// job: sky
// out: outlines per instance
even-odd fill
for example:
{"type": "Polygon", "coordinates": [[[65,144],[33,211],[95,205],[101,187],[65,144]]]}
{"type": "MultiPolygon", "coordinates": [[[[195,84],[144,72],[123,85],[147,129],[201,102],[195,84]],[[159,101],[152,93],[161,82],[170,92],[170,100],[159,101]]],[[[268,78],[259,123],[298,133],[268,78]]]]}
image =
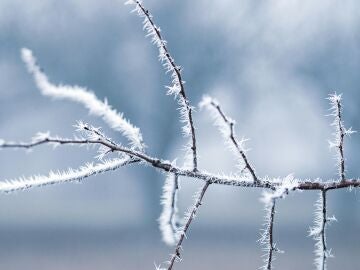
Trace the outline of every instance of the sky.
{"type": "MultiPolygon", "coordinates": [[[[149,0],[144,3],[154,16],[177,63],[182,66],[186,89],[192,105],[196,108],[195,119],[199,153],[199,168],[215,172],[236,172],[235,159],[225,146],[208,112],[197,107],[204,93],[217,98],[227,114],[236,120],[237,136],[248,138],[249,158],[260,176],[283,177],[290,174],[302,179],[309,178],[333,179],[337,177],[333,150],[329,151],[328,140],[333,137],[327,96],[335,92],[343,94],[344,116],[345,126],[358,130],[360,67],[360,3],[356,1],[321,0],[317,1],[282,0],[274,1],[231,0],[215,1],[157,1],[149,0]]],[[[51,81],[56,84],[80,85],[92,90],[102,99],[107,98],[110,104],[141,129],[148,151],[152,155],[182,163],[183,147],[187,140],[182,137],[176,100],[166,94],[165,86],[170,84],[169,76],[162,69],[156,49],[142,31],[141,19],[119,0],[36,1],[2,0],[0,4],[0,136],[4,140],[27,141],[39,131],[49,131],[55,135],[70,137],[75,133],[74,125],[78,119],[102,127],[105,133],[120,142],[127,143],[119,134],[107,128],[101,120],[90,116],[84,108],[66,101],[55,101],[41,96],[20,58],[20,49],[26,47],[32,50],[51,81]]],[[[134,166],[87,180],[80,184],[67,184],[1,196],[0,222],[4,228],[74,227],[95,229],[108,228],[151,228],[155,231],[160,210],[161,189],[165,176],[148,168],[139,168],[134,166]]],[[[259,191],[214,187],[207,195],[207,207],[202,208],[196,223],[207,228],[260,228],[263,214],[259,191]]],[[[31,152],[0,150],[1,180],[36,174],[45,174],[50,170],[74,168],[94,159],[95,149],[41,146],[31,152]]],[[[279,210],[280,226],[307,227],[311,225],[316,194],[297,193],[282,201],[279,210]]],[[[348,191],[331,194],[331,209],[337,217],[355,228],[360,222],[358,194],[348,191]]],[[[358,161],[359,135],[354,134],[344,142],[348,177],[357,177],[360,172],[358,161]]],[[[185,210],[192,202],[192,196],[200,184],[184,178],[181,183],[180,209],[185,210]]]]}

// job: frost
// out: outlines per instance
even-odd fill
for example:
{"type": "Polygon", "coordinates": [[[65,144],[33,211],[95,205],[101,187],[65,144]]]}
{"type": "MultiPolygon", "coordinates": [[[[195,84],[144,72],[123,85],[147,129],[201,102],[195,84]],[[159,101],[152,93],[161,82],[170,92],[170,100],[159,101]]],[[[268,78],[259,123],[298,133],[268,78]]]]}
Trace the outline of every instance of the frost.
{"type": "Polygon", "coordinates": [[[279,186],[278,186],[274,192],[270,192],[264,191],[262,195],[261,201],[267,205],[267,204],[271,204],[271,203],[274,199],[283,198],[291,191],[295,189],[299,186],[299,182],[298,180],[294,178],[293,174],[289,174],[289,175],[282,179],[279,186]]]}
{"type": "Polygon", "coordinates": [[[179,188],[178,183],[178,176],[173,174],[169,173],[166,178],[165,183],[163,187],[163,191],[161,203],[163,207],[162,212],[159,219],[159,225],[162,236],[163,241],[170,246],[175,245],[178,240],[177,235],[177,211],[178,213],[177,204],[177,193],[179,188]]]}
{"type": "Polygon", "coordinates": [[[320,195],[318,199],[315,204],[315,208],[314,227],[309,228],[309,235],[316,241],[315,246],[314,255],[315,253],[315,259],[314,263],[317,270],[327,270],[327,258],[333,257],[331,250],[327,247],[326,234],[326,230],[328,225],[333,221],[337,221],[335,217],[327,217],[327,206],[326,191],[321,191],[320,195]]]}
{"type": "Polygon", "coordinates": [[[55,172],[51,171],[47,176],[41,175],[37,175],[25,178],[26,177],[22,177],[17,179],[1,181],[0,184],[0,192],[6,192],[6,193],[23,190],[35,187],[39,187],[43,186],[50,185],[67,182],[80,181],[85,178],[112,170],[115,170],[129,163],[131,159],[129,158],[122,159],[117,159],[107,160],[101,163],[95,165],[91,163],[86,164],[78,169],[71,169],[71,168],[66,171],[60,172],[55,172]]]}
{"type": "Polygon", "coordinates": [[[167,41],[163,39],[160,28],[156,26],[152,19],[152,15],[146,10],[142,4],[142,1],[134,0],[130,0],[125,2],[126,5],[135,5],[133,12],[136,12],[143,20],[143,28],[146,33],[146,36],[151,38],[151,42],[158,48],[159,54],[159,60],[162,64],[166,73],[170,73],[172,85],[167,87],[167,95],[173,95],[177,100],[179,106],[180,120],[184,125],[182,128],[183,136],[191,138],[188,144],[186,144],[185,161],[185,166],[189,167],[189,162],[191,159],[193,168],[196,169],[197,165],[195,138],[195,129],[192,122],[192,115],[193,107],[190,106],[189,101],[186,96],[184,87],[185,81],[182,80],[181,73],[182,68],[175,63],[175,61],[170,54],[167,47],[167,41]]]}
{"type": "Polygon", "coordinates": [[[32,138],[32,142],[34,142],[46,140],[50,138],[50,132],[48,131],[46,132],[39,132],[34,136],[32,138]]]}
{"type": "Polygon", "coordinates": [[[205,95],[202,100],[199,104],[200,109],[207,108],[210,112],[211,116],[214,120],[214,123],[218,128],[225,142],[225,144],[230,151],[233,152],[237,162],[237,166],[240,172],[249,177],[251,176],[255,182],[258,180],[253,169],[248,160],[246,155],[248,151],[246,148],[245,143],[249,140],[245,138],[238,140],[236,137],[234,130],[234,126],[236,122],[225,114],[221,109],[217,100],[205,95]]]}
{"type": "Polygon", "coordinates": [[[102,118],[111,128],[122,133],[129,141],[132,147],[141,151],[145,148],[140,130],[123,117],[123,114],[119,113],[109,105],[108,106],[107,101],[102,102],[96,97],[94,93],[82,87],[77,86],[59,85],[55,85],[49,82],[48,78],[46,75],[36,63],[36,59],[33,55],[32,51],[24,47],[21,51],[22,58],[26,65],[28,70],[33,76],[37,86],[43,95],[52,97],[58,99],[65,99],[80,103],[86,107],[89,111],[92,114],[102,118]]]}

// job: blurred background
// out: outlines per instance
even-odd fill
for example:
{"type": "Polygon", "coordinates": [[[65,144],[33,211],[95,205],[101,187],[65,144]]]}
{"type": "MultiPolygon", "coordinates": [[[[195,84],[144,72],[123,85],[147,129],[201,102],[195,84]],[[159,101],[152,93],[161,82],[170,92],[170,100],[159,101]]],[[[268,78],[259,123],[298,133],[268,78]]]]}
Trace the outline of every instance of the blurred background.
{"type": "MultiPolygon", "coordinates": [[[[327,97],[330,92],[343,93],[344,119],[346,126],[359,130],[360,78],[360,2],[353,0],[338,1],[334,0],[305,1],[293,0],[263,1],[239,0],[207,1],[203,0],[161,1],[147,0],[144,4],[153,14],[178,64],[182,66],[187,93],[195,107],[206,92],[218,99],[227,114],[237,121],[236,131],[239,136],[248,138],[249,157],[260,176],[285,176],[291,173],[298,178],[316,178],[329,179],[337,177],[333,151],[329,150],[327,141],[333,137],[327,97]]],[[[40,95],[20,58],[20,49],[25,46],[32,50],[52,82],[85,86],[110,103],[141,129],[149,154],[182,163],[184,139],[181,135],[176,101],[165,94],[169,80],[158,61],[157,51],[142,30],[142,19],[130,13],[131,8],[116,0],[97,1],[93,0],[38,0],[32,1],[0,0],[0,139],[28,142],[39,131],[49,131],[54,135],[70,137],[75,133],[74,125],[78,119],[103,128],[104,132],[119,142],[125,142],[119,134],[110,130],[101,120],[90,116],[84,108],[68,101],[53,101],[40,95]]],[[[161,211],[160,200],[164,176],[150,168],[133,166],[88,179],[79,184],[64,184],[0,196],[0,269],[74,270],[152,269],[155,265],[167,260],[172,249],[162,243],[157,221],[161,211]]],[[[256,269],[262,265],[261,250],[257,241],[264,217],[261,190],[211,186],[184,245],[183,260],[175,269],[256,269]]],[[[318,196],[317,192],[296,192],[278,203],[275,231],[276,245],[286,253],[278,255],[274,265],[278,269],[313,269],[313,241],[307,234],[313,223],[313,205],[318,196]]],[[[329,215],[335,215],[339,221],[328,229],[328,243],[336,257],[329,260],[328,269],[359,269],[357,257],[360,250],[360,238],[358,231],[360,220],[358,191],[343,190],[329,193],[329,215]]],[[[75,168],[89,161],[95,161],[96,149],[40,146],[32,151],[0,150],[1,180],[36,174],[45,174],[50,170],[75,168]]],[[[207,111],[196,110],[195,121],[197,130],[200,168],[214,172],[236,172],[234,157],[226,148],[207,111]]],[[[346,137],[345,150],[348,177],[359,177],[359,134],[354,134],[350,139],[346,137]]],[[[179,197],[181,214],[192,202],[192,196],[202,183],[183,178],[179,197]]]]}

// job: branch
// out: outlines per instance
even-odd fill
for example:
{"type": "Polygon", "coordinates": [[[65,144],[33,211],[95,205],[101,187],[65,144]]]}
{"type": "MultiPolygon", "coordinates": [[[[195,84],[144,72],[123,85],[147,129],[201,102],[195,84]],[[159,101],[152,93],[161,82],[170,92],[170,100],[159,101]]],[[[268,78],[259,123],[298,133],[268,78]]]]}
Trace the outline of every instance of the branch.
{"type": "Polygon", "coordinates": [[[327,218],[327,207],[326,190],[322,190],[319,198],[315,205],[316,208],[315,213],[315,227],[311,228],[309,235],[314,237],[313,238],[316,242],[315,246],[315,250],[314,252],[316,257],[315,260],[315,264],[318,270],[326,270],[326,266],[327,258],[332,257],[331,250],[327,248],[326,239],[326,228],[329,222],[337,220],[335,217],[327,218]]]}
{"type": "Polygon", "coordinates": [[[271,270],[272,268],[273,256],[273,252],[277,250],[274,243],[273,236],[273,230],[275,213],[276,199],[272,199],[270,204],[266,204],[265,209],[267,213],[265,220],[264,228],[260,240],[261,245],[265,245],[264,246],[263,250],[267,253],[263,255],[267,257],[264,260],[265,264],[261,269],[267,270],[271,270]]]}
{"type": "Polygon", "coordinates": [[[264,227],[262,230],[261,236],[259,240],[261,245],[264,246],[263,250],[267,253],[264,254],[265,260],[264,258],[265,265],[260,269],[267,270],[271,270],[274,259],[274,252],[282,253],[283,252],[279,250],[274,242],[274,237],[273,233],[275,216],[276,200],[284,198],[290,191],[296,189],[299,184],[297,180],[291,174],[286,177],[280,181],[281,185],[276,187],[275,191],[271,192],[263,192],[263,197],[262,195],[261,201],[265,203],[265,207],[266,213],[264,227]]]}
{"type": "Polygon", "coordinates": [[[200,107],[206,107],[211,110],[215,110],[214,119],[215,117],[215,124],[218,126],[221,133],[226,141],[230,140],[228,144],[233,151],[241,157],[245,164],[245,168],[249,171],[253,179],[254,183],[259,183],[259,180],[256,175],[254,170],[250,164],[243,148],[242,145],[245,140],[238,142],[234,130],[235,121],[225,115],[220,106],[218,102],[214,99],[208,96],[204,96],[200,103],[200,107]],[[219,115],[222,121],[219,121],[218,117],[219,115]]]}
{"type": "Polygon", "coordinates": [[[152,39],[152,43],[156,45],[159,51],[159,59],[167,72],[171,72],[172,86],[168,87],[168,94],[175,95],[175,97],[179,96],[178,102],[180,107],[180,120],[185,123],[183,130],[185,136],[191,136],[190,148],[192,152],[193,171],[197,171],[197,154],[195,130],[192,113],[193,109],[191,106],[186,94],[184,84],[185,83],[182,79],[181,70],[180,66],[176,65],[176,64],[167,47],[167,43],[162,37],[160,28],[155,25],[153,18],[149,11],[143,6],[142,1],[134,0],[129,0],[124,4],[132,4],[136,6],[134,10],[137,12],[140,17],[144,18],[143,25],[148,37],[149,35],[152,39]]]}
{"type": "Polygon", "coordinates": [[[27,178],[21,178],[13,180],[3,181],[0,182],[0,192],[4,192],[7,193],[16,191],[23,190],[35,187],[39,187],[61,183],[69,182],[80,181],[91,176],[109,171],[118,169],[118,168],[140,161],[138,160],[127,157],[123,159],[116,159],[108,160],[98,164],[94,165],[90,163],[75,170],[71,168],[67,171],[55,173],[51,171],[48,176],[34,176],[27,178]]]}
{"type": "Polygon", "coordinates": [[[336,93],[329,95],[328,100],[330,101],[332,113],[330,115],[334,117],[334,121],[331,125],[335,127],[334,137],[335,137],[334,142],[329,141],[330,148],[335,147],[338,149],[337,155],[339,178],[340,176],[340,181],[345,181],[346,177],[345,176],[345,169],[344,146],[344,139],[345,135],[350,135],[355,132],[351,129],[345,129],[342,119],[342,104],[341,106],[342,94],[338,95],[336,93]]]}
{"type": "Polygon", "coordinates": [[[177,220],[176,222],[178,209],[177,208],[177,195],[179,188],[178,175],[174,174],[168,174],[165,183],[163,187],[163,193],[161,203],[163,205],[163,209],[159,219],[159,224],[160,230],[162,234],[162,238],[165,243],[169,245],[175,245],[177,240],[177,220]]]}
{"type": "MultiPolygon", "coordinates": [[[[234,176],[227,176],[214,174],[203,171],[195,171],[178,167],[167,161],[165,161],[131,149],[117,145],[116,146],[104,140],[92,140],[86,139],[82,140],[54,138],[45,138],[38,141],[27,143],[8,143],[4,142],[0,143],[0,148],[12,148],[16,147],[27,148],[34,147],[39,145],[48,143],[69,144],[100,144],[108,147],[110,151],[124,153],[142,162],[162,171],[171,173],[186,177],[199,179],[204,181],[208,181],[212,184],[216,184],[243,187],[252,187],[276,190],[277,187],[281,186],[281,183],[267,178],[260,178],[258,183],[254,183],[252,180],[247,178],[234,176]]],[[[347,179],[341,182],[335,181],[334,180],[323,182],[318,179],[315,181],[308,181],[310,180],[302,181],[298,180],[298,185],[288,190],[326,190],[339,189],[353,187],[360,187],[360,179],[347,179]]]]}
{"type": "Polygon", "coordinates": [[[183,241],[189,228],[191,223],[195,217],[199,207],[202,205],[202,201],[206,191],[211,183],[207,181],[201,190],[193,208],[188,214],[187,222],[186,223],[179,233],[180,235],[179,240],[176,246],[175,252],[174,253],[171,257],[168,268],[168,270],[172,269],[174,265],[176,260],[180,260],[181,259],[180,255],[181,247],[183,241]]]}
{"type": "Polygon", "coordinates": [[[134,126],[119,113],[109,105],[106,100],[103,102],[98,99],[93,92],[89,91],[85,88],[77,86],[59,85],[55,85],[51,83],[46,75],[38,65],[34,56],[31,50],[24,48],[21,50],[22,58],[26,65],[28,70],[32,75],[38,88],[43,95],[52,97],[58,99],[65,99],[82,104],[92,114],[102,118],[111,128],[122,133],[129,141],[131,145],[131,147],[137,150],[144,151],[145,146],[139,128],[134,126]]]}

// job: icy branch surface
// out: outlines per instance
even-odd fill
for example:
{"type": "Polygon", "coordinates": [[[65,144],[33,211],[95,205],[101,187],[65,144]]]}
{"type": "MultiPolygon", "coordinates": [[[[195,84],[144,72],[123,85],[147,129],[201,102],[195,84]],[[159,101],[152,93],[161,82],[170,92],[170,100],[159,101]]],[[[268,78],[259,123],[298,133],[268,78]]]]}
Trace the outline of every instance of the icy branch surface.
{"type": "Polygon", "coordinates": [[[99,164],[95,164],[89,163],[83,166],[78,169],[71,169],[71,168],[66,171],[58,172],[50,172],[47,176],[43,175],[36,175],[29,177],[22,177],[17,179],[1,181],[0,184],[0,192],[6,192],[6,193],[28,189],[35,187],[38,187],[68,182],[80,181],[90,176],[98,174],[117,169],[128,164],[132,163],[132,159],[128,158],[122,159],[115,159],[107,160],[99,164]]]}
{"type": "Polygon", "coordinates": [[[28,70],[32,75],[38,88],[43,95],[52,97],[56,99],[64,99],[79,103],[88,109],[90,113],[102,118],[111,128],[122,133],[129,141],[132,148],[143,151],[145,146],[143,140],[140,130],[123,117],[123,114],[119,113],[109,105],[106,100],[104,101],[99,100],[94,93],[82,87],[65,85],[55,85],[51,83],[46,75],[38,65],[36,59],[31,50],[24,48],[21,51],[22,58],[26,65],[28,70]]]}
{"type": "Polygon", "coordinates": [[[202,204],[203,198],[211,182],[207,181],[202,188],[198,193],[199,194],[195,194],[195,203],[193,207],[189,209],[185,215],[184,221],[185,220],[186,221],[184,226],[178,229],[178,239],[179,239],[176,246],[175,251],[172,255],[167,269],[169,270],[173,269],[175,262],[181,260],[181,255],[182,243],[191,224],[194,219],[199,208],[202,204]]]}
{"type": "Polygon", "coordinates": [[[273,269],[273,262],[275,259],[274,252],[282,253],[282,251],[277,248],[274,242],[274,224],[276,209],[276,202],[277,200],[285,197],[290,191],[294,190],[299,187],[299,183],[291,174],[283,179],[273,180],[277,183],[280,183],[280,185],[276,187],[274,191],[264,191],[261,200],[265,205],[265,220],[259,241],[263,247],[264,255],[264,265],[260,268],[264,270],[269,270],[273,269]]]}
{"type": "Polygon", "coordinates": [[[125,2],[126,5],[135,5],[135,9],[133,11],[137,13],[143,20],[143,28],[147,34],[151,38],[151,42],[159,49],[159,59],[163,66],[166,72],[171,74],[172,85],[167,87],[168,91],[167,92],[168,95],[174,95],[177,99],[179,105],[180,115],[180,121],[184,123],[182,130],[184,135],[191,138],[186,148],[186,155],[185,160],[192,160],[192,166],[195,171],[197,170],[197,153],[195,129],[193,119],[193,107],[191,106],[186,94],[184,85],[185,83],[182,78],[181,71],[181,67],[176,64],[174,59],[171,55],[167,46],[167,41],[163,39],[160,28],[156,26],[153,20],[153,17],[147,9],[143,5],[142,1],[134,0],[130,0],[125,2]]]}
{"type": "Polygon", "coordinates": [[[345,169],[344,146],[344,139],[345,135],[349,136],[356,132],[351,129],[353,128],[346,129],[343,122],[342,117],[342,95],[334,93],[329,95],[328,100],[330,101],[331,109],[330,107],[331,112],[330,116],[334,116],[334,120],[331,125],[333,126],[335,130],[333,134],[334,138],[332,141],[329,141],[330,148],[336,148],[337,150],[336,156],[339,178],[340,176],[340,181],[345,181],[346,177],[345,176],[345,169]]]}
{"type": "Polygon", "coordinates": [[[177,214],[178,210],[177,205],[177,195],[179,188],[178,174],[168,174],[166,178],[165,183],[163,187],[163,193],[161,203],[163,207],[162,212],[159,219],[159,225],[163,240],[166,244],[171,246],[175,245],[178,240],[177,229],[177,214]]]}
{"type": "Polygon", "coordinates": [[[221,108],[217,100],[212,98],[209,96],[204,96],[202,100],[199,105],[201,108],[205,107],[211,111],[211,115],[214,119],[215,123],[223,137],[227,146],[235,155],[239,157],[237,160],[239,169],[243,172],[246,169],[253,179],[255,183],[259,181],[254,169],[251,165],[246,154],[247,150],[246,150],[244,145],[247,140],[246,139],[242,139],[239,141],[236,137],[234,130],[235,121],[226,115],[221,108]]]}
{"type": "Polygon", "coordinates": [[[327,248],[326,235],[326,231],[327,227],[332,221],[336,221],[336,218],[334,216],[329,218],[327,215],[327,202],[326,191],[322,190],[320,194],[319,198],[315,204],[315,208],[314,227],[310,228],[309,232],[309,236],[312,236],[315,241],[316,241],[315,246],[315,259],[314,263],[317,270],[327,270],[327,258],[334,257],[331,253],[331,249],[327,248]]]}

